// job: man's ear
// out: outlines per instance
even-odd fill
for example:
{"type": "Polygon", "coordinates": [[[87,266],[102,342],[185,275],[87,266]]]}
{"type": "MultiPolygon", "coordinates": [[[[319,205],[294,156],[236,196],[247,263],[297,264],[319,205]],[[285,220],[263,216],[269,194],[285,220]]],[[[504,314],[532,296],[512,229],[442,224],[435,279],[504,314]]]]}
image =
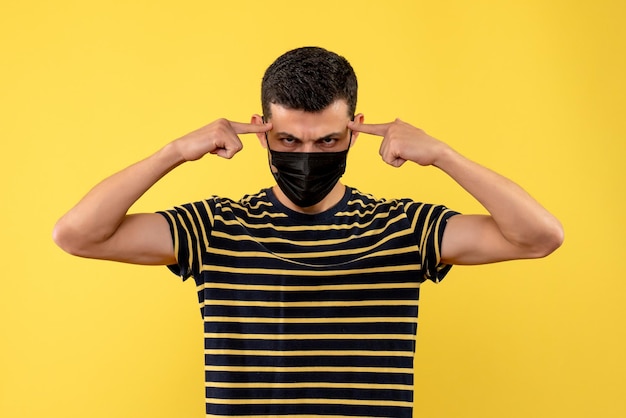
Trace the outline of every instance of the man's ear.
{"type": "MultiPolygon", "coordinates": [[[[353,121],[353,122],[358,123],[360,124],[364,122],[364,115],[361,113],[359,113],[354,116],[353,121]]],[[[359,135],[359,131],[352,131],[352,133],[350,147],[352,147],[355,143],[359,135]]]]}
{"type": "MultiPolygon", "coordinates": [[[[266,133],[262,132],[258,133],[255,133],[260,142],[263,148],[267,148],[267,146],[266,133]]],[[[260,124],[260,125],[264,124],[264,119],[261,115],[255,114],[254,114],[251,119],[251,124],[260,124]]]]}

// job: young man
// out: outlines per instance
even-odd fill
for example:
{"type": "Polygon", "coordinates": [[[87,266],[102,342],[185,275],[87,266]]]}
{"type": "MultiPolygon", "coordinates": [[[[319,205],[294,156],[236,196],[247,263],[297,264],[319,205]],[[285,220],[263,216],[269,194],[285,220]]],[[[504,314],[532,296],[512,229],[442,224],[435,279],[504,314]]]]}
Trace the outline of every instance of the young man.
{"type": "Polygon", "coordinates": [[[102,181],[58,222],[53,233],[57,244],[73,255],[133,263],[167,265],[184,279],[192,276],[197,284],[205,335],[206,407],[208,417],[253,416],[412,417],[413,359],[420,283],[428,280],[439,282],[454,264],[475,264],[546,256],[562,244],[563,234],[560,222],[513,182],[461,156],[445,144],[402,120],[378,125],[364,124],[364,115],[356,113],[357,80],[351,65],[342,57],[320,48],[306,47],[287,52],[268,68],[262,82],[263,116],[255,114],[249,124],[221,119],[171,142],[151,156],[102,181]],[[160,178],[179,165],[212,154],[229,159],[243,148],[238,135],[254,133],[268,152],[269,166],[278,184],[237,201],[216,197],[152,214],[126,214],[131,205],[160,178]],[[461,215],[444,207],[403,199],[383,201],[342,184],[339,180],[344,171],[348,151],[361,132],[382,137],[380,153],[384,161],[397,167],[407,162],[435,166],[447,173],[485,207],[490,215],[461,215]]]}

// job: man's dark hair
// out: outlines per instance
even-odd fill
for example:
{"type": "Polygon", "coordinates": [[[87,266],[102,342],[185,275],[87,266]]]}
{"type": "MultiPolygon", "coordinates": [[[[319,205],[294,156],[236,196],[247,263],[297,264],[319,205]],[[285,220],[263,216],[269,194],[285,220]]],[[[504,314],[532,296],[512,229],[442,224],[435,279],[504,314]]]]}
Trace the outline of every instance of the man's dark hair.
{"type": "Polygon", "coordinates": [[[261,91],[262,107],[265,118],[271,118],[270,104],[277,104],[290,109],[303,110],[309,112],[317,112],[321,111],[337,100],[342,99],[348,103],[348,116],[353,117],[356,109],[357,93],[357,78],[351,65],[344,57],[322,48],[316,47],[303,47],[287,52],[278,58],[268,67],[263,78],[261,91]]]}

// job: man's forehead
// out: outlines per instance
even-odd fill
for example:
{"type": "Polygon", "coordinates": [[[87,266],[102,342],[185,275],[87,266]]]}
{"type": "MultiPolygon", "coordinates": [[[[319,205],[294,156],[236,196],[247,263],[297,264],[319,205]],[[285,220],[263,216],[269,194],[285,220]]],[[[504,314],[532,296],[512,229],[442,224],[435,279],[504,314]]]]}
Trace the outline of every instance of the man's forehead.
{"type": "Polygon", "coordinates": [[[350,119],[347,113],[347,105],[343,102],[336,102],[319,112],[308,112],[301,110],[291,109],[278,105],[273,104],[271,108],[272,113],[271,120],[273,127],[272,131],[277,132],[285,132],[299,138],[310,137],[322,137],[333,133],[346,131],[347,124],[350,119]]]}
{"type": "Polygon", "coordinates": [[[295,109],[284,106],[280,104],[271,103],[270,107],[271,119],[288,117],[292,118],[296,117],[305,118],[314,118],[335,117],[342,119],[349,117],[348,112],[348,105],[346,101],[342,99],[333,102],[328,106],[320,111],[311,112],[300,109],[295,109]]]}

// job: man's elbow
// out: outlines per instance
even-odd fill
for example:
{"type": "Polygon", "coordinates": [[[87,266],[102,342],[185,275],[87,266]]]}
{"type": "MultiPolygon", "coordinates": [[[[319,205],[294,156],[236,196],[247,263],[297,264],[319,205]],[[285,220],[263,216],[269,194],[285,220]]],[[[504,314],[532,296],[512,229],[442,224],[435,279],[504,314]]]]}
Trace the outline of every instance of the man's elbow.
{"type": "Polygon", "coordinates": [[[62,218],[55,225],[52,232],[52,238],[56,245],[66,252],[72,255],[82,257],[89,257],[88,245],[84,235],[81,233],[80,229],[70,224],[62,218]]]}
{"type": "Polygon", "coordinates": [[[52,238],[55,244],[59,247],[64,251],[72,255],[77,255],[77,247],[75,244],[75,239],[72,238],[72,234],[70,233],[70,229],[63,221],[61,218],[55,225],[52,232],[52,238]]]}
{"type": "Polygon", "coordinates": [[[550,225],[545,227],[539,235],[538,235],[530,246],[531,250],[530,258],[542,258],[551,254],[559,248],[564,243],[564,230],[560,222],[555,219],[550,225]]]}

